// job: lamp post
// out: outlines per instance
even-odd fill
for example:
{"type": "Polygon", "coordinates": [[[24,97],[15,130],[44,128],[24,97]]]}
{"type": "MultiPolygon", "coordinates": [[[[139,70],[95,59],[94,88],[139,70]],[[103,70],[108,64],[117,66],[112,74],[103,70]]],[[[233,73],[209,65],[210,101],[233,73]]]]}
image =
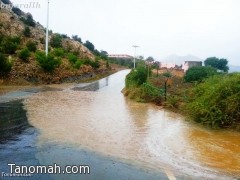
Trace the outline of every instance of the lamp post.
{"type": "Polygon", "coordinates": [[[48,50],[49,36],[49,0],[47,0],[47,17],[46,32],[46,38],[45,51],[47,57],[48,55],[48,50]]]}
{"type": "Polygon", "coordinates": [[[134,57],[134,70],[136,67],[136,48],[140,47],[136,45],[131,46],[135,48],[134,57]]]}

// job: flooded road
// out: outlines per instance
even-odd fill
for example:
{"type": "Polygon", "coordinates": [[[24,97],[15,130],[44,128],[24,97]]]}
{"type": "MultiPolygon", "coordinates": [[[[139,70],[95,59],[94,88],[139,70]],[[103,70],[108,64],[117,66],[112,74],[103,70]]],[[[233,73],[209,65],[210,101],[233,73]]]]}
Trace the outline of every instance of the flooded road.
{"type": "MultiPolygon", "coordinates": [[[[78,163],[75,161],[80,160],[85,162],[82,154],[87,154],[91,152],[89,156],[95,157],[94,152],[105,157],[110,157],[125,164],[130,165],[124,170],[127,175],[129,167],[138,167],[147,171],[160,172],[161,174],[153,174],[150,177],[139,175],[137,179],[150,179],[155,176],[157,180],[176,176],[179,179],[236,179],[240,177],[240,133],[234,132],[209,130],[191,123],[185,121],[181,115],[170,112],[154,105],[137,103],[125,98],[121,92],[124,86],[124,80],[129,70],[124,70],[94,83],[73,85],[62,88],[60,84],[55,87],[60,90],[39,92],[27,97],[23,103],[27,114],[28,122],[39,131],[35,145],[37,152],[35,157],[40,164],[67,163],[78,163]],[[74,156],[66,156],[67,148],[75,149],[71,151],[74,156]]],[[[135,176],[129,179],[136,179],[135,176]]],[[[58,177],[55,179],[62,179],[58,177]]]]}

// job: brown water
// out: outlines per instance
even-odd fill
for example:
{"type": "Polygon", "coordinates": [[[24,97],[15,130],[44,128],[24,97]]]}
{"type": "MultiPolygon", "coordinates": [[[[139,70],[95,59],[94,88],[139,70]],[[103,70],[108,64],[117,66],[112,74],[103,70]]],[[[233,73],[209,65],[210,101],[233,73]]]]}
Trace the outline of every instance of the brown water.
{"type": "Polygon", "coordinates": [[[127,99],[122,95],[121,91],[124,86],[124,81],[125,75],[130,71],[126,70],[113,75],[94,84],[89,88],[100,89],[96,91],[77,91],[78,87],[74,86],[75,88],[69,86],[62,91],[52,91],[39,93],[30,97],[25,100],[25,107],[28,113],[28,118],[31,124],[40,130],[41,134],[38,141],[39,146],[46,142],[54,142],[73,145],[77,147],[84,147],[106,155],[113,156],[128,162],[142,166],[146,168],[171,170],[174,174],[183,174],[195,177],[209,179],[222,179],[240,176],[240,133],[225,131],[218,131],[208,130],[185,121],[183,117],[178,114],[173,113],[150,104],[145,104],[137,103],[127,99]]]}

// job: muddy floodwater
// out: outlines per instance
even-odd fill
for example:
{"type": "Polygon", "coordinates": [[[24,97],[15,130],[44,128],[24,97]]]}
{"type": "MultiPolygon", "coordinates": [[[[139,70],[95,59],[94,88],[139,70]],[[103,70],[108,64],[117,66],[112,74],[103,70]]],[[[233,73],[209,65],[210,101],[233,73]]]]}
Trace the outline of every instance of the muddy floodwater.
{"type": "Polygon", "coordinates": [[[228,131],[209,130],[195,124],[185,121],[182,116],[161,108],[157,106],[149,104],[138,103],[125,98],[121,92],[124,86],[124,80],[129,70],[124,70],[94,83],[88,84],[75,84],[62,87],[59,84],[54,91],[46,91],[35,93],[24,99],[23,105],[29,124],[37,129],[40,132],[36,139],[36,147],[38,150],[36,157],[41,164],[49,164],[60,159],[60,161],[68,161],[67,157],[62,157],[54,158],[54,154],[41,152],[41,148],[45,147],[46,144],[56,144],[77,149],[83,149],[98,153],[108,157],[112,157],[117,159],[122,162],[148,170],[161,171],[169,176],[194,179],[236,179],[240,177],[240,133],[228,131]]]}

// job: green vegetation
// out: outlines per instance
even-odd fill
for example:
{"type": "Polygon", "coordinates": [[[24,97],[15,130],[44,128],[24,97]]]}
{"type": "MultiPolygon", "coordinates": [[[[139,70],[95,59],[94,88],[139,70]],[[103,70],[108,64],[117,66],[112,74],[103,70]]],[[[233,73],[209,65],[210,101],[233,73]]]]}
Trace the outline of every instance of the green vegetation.
{"type": "Polygon", "coordinates": [[[28,41],[26,45],[26,47],[27,47],[29,51],[34,52],[37,50],[37,43],[32,41],[28,41]]]}
{"type": "Polygon", "coordinates": [[[82,43],[82,41],[80,37],[77,36],[79,35],[72,35],[72,39],[79,42],[80,43],[82,43]]]}
{"type": "Polygon", "coordinates": [[[17,7],[13,7],[12,10],[16,15],[21,16],[23,12],[18,8],[17,7]]]}
{"type": "Polygon", "coordinates": [[[34,27],[36,26],[36,23],[35,23],[31,14],[29,14],[25,17],[21,17],[20,20],[26,25],[34,27]]]}
{"type": "Polygon", "coordinates": [[[30,37],[31,35],[31,31],[29,27],[27,26],[26,26],[23,32],[24,36],[26,37],[30,37]]]}
{"type": "Polygon", "coordinates": [[[95,60],[93,61],[87,58],[83,60],[83,62],[85,65],[89,65],[93,67],[95,69],[99,68],[100,66],[100,64],[98,60],[95,60]]]}
{"type": "Polygon", "coordinates": [[[29,58],[31,54],[29,50],[26,48],[22,49],[18,54],[18,57],[22,60],[26,62],[29,58]]]}
{"type": "Polygon", "coordinates": [[[15,37],[5,36],[1,36],[0,39],[0,51],[5,54],[15,54],[15,52],[18,48],[20,44],[20,38],[16,36],[15,37]]]}
{"type": "Polygon", "coordinates": [[[93,52],[95,49],[94,45],[89,41],[86,41],[84,44],[84,46],[88,48],[89,50],[93,52]]]}
{"type": "MultiPolygon", "coordinates": [[[[188,70],[183,78],[174,76],[174,71],[167,72],[157,75],[154,74],[148,77],[147,67],[145,68],[141,67],[131,71],[127,76],[125,85],[124,94],[130,98],[140,102],[152,102],[185,114],[191,120],[212,128],[230,128],[240,130],[240,73],[226,74],[228,73],[218,73],[216,68],[209,66],[203,67],[193,67],[188,70]]],[[[222,63],[226,65],[227,60],[221,60],[226,63],[222,63]]]]}
{"type": "Polygon", "coordinates": [[[211,58],[207,58],[204,62],[205,66],[209,66],[217,69],[224,72],[228,72],[229,68],[227,65],[228,65],[228,60],[226,59],[222,59],[224,58],[220,59],[215,57],[209,57],[211,58]]]}
{"type": "Polygon", "coordinates": [[[112,63],[116,64],[130,68],[133,68],[133,60],[131,59],[126,59],[118,58],[120,59],[113,58],[109,58],[109,62],[112,63]]]}
{"type": "Polygon", "coordinates": [[[60,59],[55,57],[51,54],[50,53],[47,57],[45,54],[46,53],[40,52],[36,52],[36,54],[35,55],[37,60],[39,64],[42,68],[44,70],[48,72],[51,72],[61,64],[61,60],[60,59]]]}
{"type": "Polygon", "coordinates": [[[71,64],[75,64],[78,59],[79,58],[75,55],[71,53],[69,54],[68,55],[68,59],[71,64]]]}
{"type": "Polygon", "coordinates": [[[147,71],[146,69],[142,67],[139,67],[135,70],[133,70],[127,75],[125,83],[127,88],[132,87],[136,87],[141,85],[147,81],[147,71]]]}
{"type": "Polygon", "coordinates": [[[220,75],[212,77],[208,79],[204,82],[198,85],[194,88],[190,97],[191,97],[189,101],[186,105],[187,114],[194,120],[199,123],[206,125],[213,128],[224,128],[240,126],[240,74],[229,74],[227,75],[220,75]]]}
{"type": "Polygon", "coordinates": [[[172,77],[172,76],[171,72],[166,72],[162,74],[163,76],[168,78],[172,77]]]}
{"type": "Polygon", "coordinates": [[[0,54],[0,74],[3,75],[4,75],[10,72],[12,67],[12,63],[7,59],[6,58],[1,52],[0,54]]]}
{"type": "Polygon", "coordinates": [[[217,72],[215,68],[209,67],[191,67],[193,68],[189,68],[186,73],[184,77],[185,82],[201,82],[206,78],[210,77],[216,74],[217,74],[217,72]]]}
{"type": "Polygon", "coordinates": [[[83,64],[83,62],[82,61],[78,59],[74,64],[74,68],[79,69],[83,64]]]}
{"type": "Polygon", "coordinates": [[[53,50],[53,54],[57,57],[64,57],[65,53],[65,50],[62,48],[56,48],[53,50]]]}
{"type": "Polygon", "coordinates": [[[53,48],[61,48],[62,46],[62,41],[63,37],[59,34],[55,34],[51,37],[50,44],[53,48]]]}
{"type": "Polygon", "coordinates": [[[136,69],[137,70],[132,70],[127,76],[125,82],[126,88],[125,86],[124,94],[130,98],[130,99],[134,99],[139,102],[154,102],[158,104],[159,104],[162,102],[163,96],[163,90],[159,88],[154,86],[149,82],[147,82],[148,74],[148,70],[141,66],[136,69]]]}

